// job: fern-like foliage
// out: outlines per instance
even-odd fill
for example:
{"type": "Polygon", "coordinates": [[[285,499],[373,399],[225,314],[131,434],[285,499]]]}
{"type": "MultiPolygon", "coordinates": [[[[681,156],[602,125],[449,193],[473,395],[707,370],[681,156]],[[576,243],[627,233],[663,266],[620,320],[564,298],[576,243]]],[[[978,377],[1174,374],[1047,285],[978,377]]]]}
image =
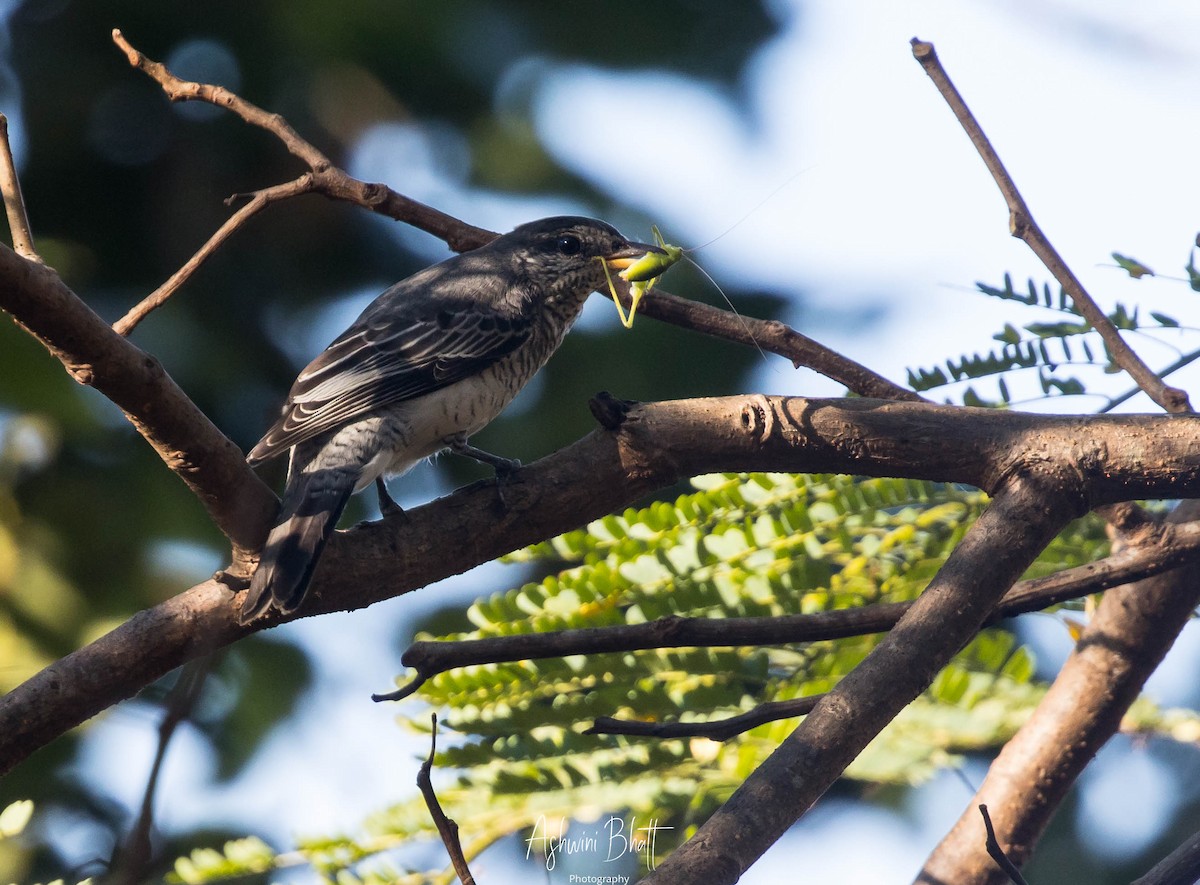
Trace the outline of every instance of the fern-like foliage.
{"type": "MultiPolygon", "coordinates": [[[[592,832],[581,818],[608,816],[635,828],[651,821],[663,827],[653,851],[662,856],[690,834],[792,731],[796,720],[769,722],[723,744],[703,739],[650,739],[585,734],[596,716],[688,721],[735,715],[762,703],[801,697],[830,689],[874,647],[880,637],[867,637],[756,648],[677,648],[474,666],[435,675],[406,706],[407,719],[417,731],[428,727],[418,704],[433,705],[458,739],[439,741],[438,765],[458,772],[457,782],[437,789],[446,813],[459,821],[468,860],[505,835],[523,831],[531,854],[547,848],[537,833],[592,832]]],[[[478,600],[469,610],[475,631],[443,637],[444,641],[643,622],[669,615],[715,618],[794,614],[912,599],[920,593],[987,502],[977,490],[912,480],[758,474],[700,476],[694,493],[604,519],[507,557],[510,562],[558,566],[547,578],[478,600]]],[[[865,782],[911,784],[959,762],[962,753],[996,746],[1013,734],[1044,695],[1031,655],[1003,630],[985,630],[852,764],[846,775],[865,782]]],[[[302,861],[311,864],[324,881],[341,885],[451,883],[452,870],[416,872],[399,868],[388,849],[435,834],[423,800],[418,797],[373,816],[360,836],[302,843],[295,852],[274,859],[257,840],[229,843],[224,851],[202,850],[178,862],[177,877],[184,882],[202,882],[302,861]]],[[[1031,576],[1058,570],[1102,556],[1108,545],[1097,519],[1076,521],[1050,546],[1031,576]]],[[[1200,730],[1200,716],[1145,707],[1139,722],[1148,729],[1200,730]]]]}
{"type": "MultiPolygon", "coordinates": [[[[1016,326],[1009,322],[991,337],[1001,346],[949,359],[935,366],[908,369],[907,382],[915,390],[923,392],[971,381],[995,380],[995,395],[982,396],[971,384],[962,390],[963,405],[1002,408],[1014,402],[1009,385],[1015,373],[1029,372],[1035,376],[1042,397],[1101,395],[1090,378],[1118,372],[1104,343],[1061,288],[1054,292],[1048,284],[1028,280],[1024,290],[1015,289],[1010,275],[1006,273],[1001,286],[975,283],[979,293],[1039,310],[1046,318],[1016,326]]],[[[1119,331],[1152,333],[1182,327],[1178,319],[1158,311],[1147,311],[1151,321],[1142,320],[1140,309],[1118,302],[1107,317],[1119,331]]],[[[1113,252],[1117,265],[1136,279],[1156,276],[1149,268],[1134,259],[1113,252]]],[[[1191,258],[1186,268],[1191,286],[1200,285],[1200,278],[1191,258]]]]}
{"type": "MultiPolygon", "coordinates": [[[[911,480],[758,474],[709,476],[696,479],[697,492],[602,520],[509,557],[512,562],[557,562],[565,567],[544,579],[478,601],[468,612],[476,630],[448,640],[644,622],[670,615],[718,618],[796,614],[912,599],[920,593],[986,503],[976,490],[911,480]]],[[[675,828],[657,847],[665,851],[707,816],[791,731],[795,720],[769,723],[727,742],[630,738],[584,734],[597,716],[686,721],[735,715],[760,704],[829,690],[875,646],[878,636],[770,647],[666,649],[475,666],[436,675],[419,692],[462,740],[440,753],[438,762],[463,773],[457,789],[442,794],[443,805],[469,809],[472,825],[493,833],[490,811],[481,821],[478,808],[494,809],[510,831],[533,826],[539,818],[576,814],[587,807],[669,820],[675,828]]],[[[915,783],[957,760],[960,751],[996,744],[1009,736],[1038,701],[1044,689],[1031,683],[1032,661],[1003,631],[986,631],[960,656],[916,706],[879,737],[847,774],[874,782],[915,783]]],[[[1066,560],[1095,553],[1102,542],[1095,524],[1080,521],[1074,542],[1065,540],[1056,556],[1066,560]]],[[[408,804],[395,810],[407,819],[415,808],[408,804]]]]}

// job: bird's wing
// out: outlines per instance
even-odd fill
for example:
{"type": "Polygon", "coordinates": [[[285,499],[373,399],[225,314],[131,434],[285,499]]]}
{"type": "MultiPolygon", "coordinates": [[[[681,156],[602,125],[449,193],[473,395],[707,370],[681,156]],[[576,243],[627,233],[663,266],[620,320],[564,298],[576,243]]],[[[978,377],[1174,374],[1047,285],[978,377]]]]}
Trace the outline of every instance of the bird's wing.
{"type": "Polygon", "coordinates": [[[530,319],[516,311],[474,300],[420,302],[426,307],[396,307],[395,301],[407,293],[395,290],[386,294],[300,373],[290,392],[280,418],[246,457],[252,465],[273,458],[296,444],[346,424],[380,408],[438,390],[481,371],[517,349],[530,335],[530,319]]]}

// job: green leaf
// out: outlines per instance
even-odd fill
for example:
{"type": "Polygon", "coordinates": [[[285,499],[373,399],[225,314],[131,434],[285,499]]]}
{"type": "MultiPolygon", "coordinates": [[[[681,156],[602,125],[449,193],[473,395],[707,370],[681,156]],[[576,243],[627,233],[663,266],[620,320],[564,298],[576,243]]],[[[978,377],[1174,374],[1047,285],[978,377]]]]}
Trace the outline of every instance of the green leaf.
{"type": "Polygon", "coordinates": [[[1195,250],[1193,249],[1189,256],[1189,260],[1185,268],[1188,275],[1188,280],[1190,287],[1193,291],[1200,292],[1200,272],[1195,265],[1195,250]]]}
{"type": "Polygon", "coordinates": [[[7,806],[0,813],[0,839],[15,837],[23,831],[31,818],[34,810],[34,803],[30,800],[19,800],[7,806]]]}
{"type": "Polygon", "coordinates": [[[1127,257],[1113,251],[1112,257],[1122,269],[1128,272],[1131,277],[1135,279],[1139,279],[1144,276],[1155,276],[1154,272],[1149,268],[1137,260],[1127,257]]]}
{"type": "Polygon", "coordinates": [[[1014,345],[1020,343],[1021,339],[1020,332],[1010,323],[1006,323],[1002,331],[993,335],[993,339],[1006,344],[1010,344],[1014,345]]]}
{"type": "Polygon", "coordinates": [[[1075,323],[1069,322],[1060,322],[1058,323],[1031,323],[1024,326],[1026,330],[1040,338],[1061,338],[1067,336],[1085,334],[1091,330],[1091,326],[1086,322],[1075,323]]]}
{"type": "Polygon", "coordinates": [[[1036,661],[1032,652],[1027,647],[1023,646],[1016,649],[1004,664],[1000,671],[1002,675],[1021,683],[1028,683],[1032,678],[1036,669],[1036,661]]]}

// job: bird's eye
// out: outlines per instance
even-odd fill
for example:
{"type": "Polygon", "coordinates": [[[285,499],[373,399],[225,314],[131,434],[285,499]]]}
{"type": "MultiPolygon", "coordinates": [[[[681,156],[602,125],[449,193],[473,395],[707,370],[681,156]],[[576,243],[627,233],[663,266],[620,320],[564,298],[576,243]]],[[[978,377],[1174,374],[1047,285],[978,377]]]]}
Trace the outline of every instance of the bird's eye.
{"type": "Polygon", "coordinates": [[[566,256],[572,256],[577,254],[581,251],[582,245],[578,236],[567,234],[559,237],[556,241],[556,247],[559,253],[566,256]]]}

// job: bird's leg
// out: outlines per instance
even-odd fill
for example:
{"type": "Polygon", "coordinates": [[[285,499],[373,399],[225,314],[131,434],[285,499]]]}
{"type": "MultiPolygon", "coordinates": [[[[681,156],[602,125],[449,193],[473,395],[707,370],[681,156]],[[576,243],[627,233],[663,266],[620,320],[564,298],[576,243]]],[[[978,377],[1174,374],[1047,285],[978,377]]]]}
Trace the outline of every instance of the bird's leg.
{"type": "Polygon", "coordinates": [[[385,520],[392,517],[402,515],[404,512],[403,508],[393,499],[388,491],[383,476],[378,476],[375,481],[377,491],[379,508],[382,516],[385,520]]]}
{"type": "Polygon", "coordinates": [[[492,467],[496,472],[498,478],[506,477],[522,466],[519,460],[506,458],[489,453],[470,445],[467,441],[467,437],[463,434],[457,434],[445,440],[447,445],[455,454],[467,457],[492,467]]]}
{"type": "Polygon", "coordinates": [[[447,445],[454,453],[471,458],[479,462],[490,466],[494,469],[496,477],[496,490],[502,509],[506,511],[508,507],[503,488],[506,482],[521,465],[519,460],[506,458],[489,453],[470,445],[465,434],[456,434],[446,440],[447,445]]]}

